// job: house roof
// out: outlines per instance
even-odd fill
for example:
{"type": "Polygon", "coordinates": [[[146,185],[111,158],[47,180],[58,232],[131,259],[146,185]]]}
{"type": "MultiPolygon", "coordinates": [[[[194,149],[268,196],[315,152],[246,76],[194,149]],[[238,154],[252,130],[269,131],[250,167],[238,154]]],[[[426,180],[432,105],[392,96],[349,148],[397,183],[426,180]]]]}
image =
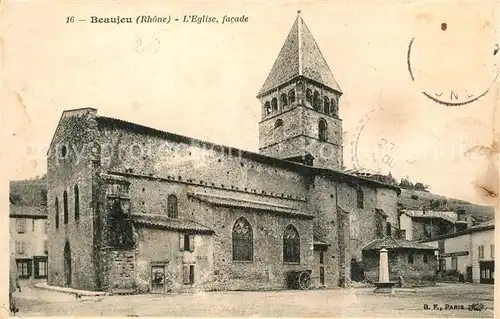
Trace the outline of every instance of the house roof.
{"type": "Polygon", "coordinates": [[[203,193],[196,193],[192,192],[187,194],[189,196],[208,203],[214,205],[227,207],[244,208],[249,208],[257,210],[274,212],[298,217],[302,217],[310,219],[314,218],[314,215],[303,212],[288,206],[275,204],[266,202],[255,201],[241,198],[215,195],[203,193]]]}
{"type": "Polygon", "coordinates": [[[46,206],[36,206],[20,205],[16,205],[12,204],[11,203],[10,208],[9,216],[15,218],[15,217],[24,218],[47,218],[48,216],[47,210],[46,206]]]}
{"type": "Polygon", "coordinates": [[[267,78],[258,94],[258,97],[273,89],[282,85],[299,76],[302,76],[324,85],[342,94],[342,92],[318,46],[314,38],[299,13],[281,49],[267,78]]]}
{"type": "Polygon", "coordinates": [[[47,188],[45,182],[46,182],[45,175],[44,177],[26,180],[10,181],[9,186],[9,197],[10,203],[14,205],[29,206],[45,206],[47,199],[47,188]]]}
{"type": "Polygon", "coordinates": [[[372,241],[362,248],[362,250],[379,250],[383,248],[390,249],[406,249],[427,250],[436,250],[436,248],[428,245],[417,242],[404,239],[397,239],[392,236],[387,236],[383,238],[377,239],[372,241]]]}
{"type": "Polygon", "coordinates": [[[447,221],[452,223],[456,223],[459,222],[456,217],[456,216],[455,212],[449,211],[434,211],[428,210],[430,211],[418,210],[402,210],[402,213],[405,214],[410,217],[415,218],[420,218],[437,219],[439,218],[447,221]]]}
{"type": "Polygon", "coordinates": [[[438,240],[448,238],[458,237],[459,236],[474,233],[472,232],[477,232],[487,230],[491,230],[495,228],[495,222],[494,220],[491,220],[487,221],[471,227],[462,231],[457,232],[438,236],[433,237],[424,239],[425,240],[420,240],[420,242],[426,242],[438,240]]]}
{"type": "Polygon", "coordinates": [[[150,214],[139,213],[135,213],[130,216],[132,216],[132,220],[135,224],[139,224],[149,226],[154,226],[160,228],[167,229],[190,232],[207,233],[214,233],[214,231],[210,228],[192,220],[177,218],[170,218],[166,215],[150,214]]]}

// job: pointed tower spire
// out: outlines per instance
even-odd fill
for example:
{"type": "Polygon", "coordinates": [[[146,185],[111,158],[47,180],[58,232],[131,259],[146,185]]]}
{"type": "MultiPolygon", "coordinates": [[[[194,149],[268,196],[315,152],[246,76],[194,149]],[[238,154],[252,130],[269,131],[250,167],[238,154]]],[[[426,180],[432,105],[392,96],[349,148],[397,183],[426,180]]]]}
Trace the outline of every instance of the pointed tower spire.
{"type": "Polygon", "coordinates": [[[306,165],[313,165],[332,169],[341,170],[343,161],[342,132],[342,122],[339,116],[339,100],[342,92],[317,44],[298,10],[296,19],[273,65],[269,74],[257,96],[262,104],[262,120],[259,124],[259,149],[262,154],[292,161],[298,161],[306,165]]]}
{"type": "Polygon", "coordinates": [[[315,40],[301,16],[301,11],[297,10],[297,17],[273,66],[257,97],[259,97],[276,88],[283,85],[299,76],[303,76],[318,83],[336,91],[341,94],[342,92],[317,44],[315,40]]]}

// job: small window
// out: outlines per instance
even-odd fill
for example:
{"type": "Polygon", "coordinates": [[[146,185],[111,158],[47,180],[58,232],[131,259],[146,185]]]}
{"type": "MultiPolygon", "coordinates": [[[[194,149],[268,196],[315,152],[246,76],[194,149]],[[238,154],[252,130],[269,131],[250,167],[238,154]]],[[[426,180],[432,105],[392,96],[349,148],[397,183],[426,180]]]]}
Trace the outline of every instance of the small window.
{"type": "Polygon", "coordinates": [[[482,245],[478,247],[478,256],[479,254],[478,258],[480,259],[484,259],[484,245],[483,247],[482,245]]]}
{"type": "Polygon", "coordinates": [[[20,255],[24,255],[26,247],[25,242],[21,241],[16,241],[16,254],[20,255]]]}
{"type": "Polygon", "coordinates": [[[274,127],[275,129],[283,126],[283,121],[282,119],[278,119],[275,123],[274,127]]]}
{"type": "Polygon", "coordinates": [[[386,225],[386,232],[387,236],[391,236],[392,234],[392,226],[390,222],[387,222],[386,225]]]}
{"type": "Polygon", "coordinates": [[[74,188],[74,206],[75,220],[78,221],[79,219],[79,190],[78,185],[75,185],[74,188]]]}
{"type": "Polygon", "coordinates": [[[413,264],[414,262],[414,255],[413,253],[409,253],[408,258],[408,262],[409,264],[413,264]]]}
{"type": "Polygon", "coordinates": [[[282,107],[284,107],[288,105],[288,100],[287,95],[286,93],[282,93],[281,96],[281,103],[282,107]]]}
{"type": "Polygon", "coordinates": [[[19,233],[25,233],[26,231],[26,219],[22,218],[18,218],[17,220],[16,218],[16,231],[19,233]]]}
{"type": "Polygon", "coordinates": [[[273,98],[271,101],[272,112],[277,112],[278,110],[278,103],[276,98],[273,98]]]}
{"type": "Polygon", "coordinates": [[[66,145],[63,145],[61,149],[61,154],[63,158],[66,157],[67,153],[67,149],[66,145]]]}
{"type": "Polygon", "coordinates": [[[63,215],[64,220],[64,224],[67,224],[68,222],[69,217],[68,208],[68,198],[67,193],[68,192],[64,191],[63,196],[63,211],[64,217],[63,215]]]}
{"type": "Polygon", "coordinates": [[[179,237],[179,250],[182,251],[187,251],[194,252],[194,235],[184,234],[180,234],[179,237]]]}
{"type": "Polygon", "coordinates": [[[423,261],[424,263],[428,263],[428,256],[429,255],[425,254],[423,256],[423,261]]]}
{"type": "Polygon", "coordinates": [[[327,141],[328,132],[327,131],[327,124],[325,120],[324,119],[320,119],[318,123],[318,137],[320,141],[327,141]]]}
{"type": "Polygon", "coordinates": [[[334,117],[338,117],[338,105],[335,99],[333,97],[330,101],[330,105],[331,111],[332,112],[334,117]]]}
{"type": "Polygon", "coordinates": [[[169,195],[167,201],[167,211],[168,217],[173,218],[178,218],[178,204],[177,197],[174,195],[169,195]]]}
{"type": "Polygon", "coordinates": [[[288,92],[288,99],[290,104],[294,103],[295,101],[295,91],[296,90],[292,89],[288,92]]]}
{"type": "Polygon", "coordinates": [[[364,196],[363,192],[361,188],[358,188],[357,191],[357,207],[360,208],[364,208],[364,196]]]}
{"type": "Polygon", "coordinates": [[[58,229],[59,227],[59,207],[58,200],[56,197],[55,202],[55,228],[58,229]]]}
{"type": "Polygon", "coordinates": [[[452,257],[451,262],[451,269],[456,270],[458,270],[458,266],[457,257],[452,257]]]}
{"type": "Polygon", "coordinates": [[[490,245],[491,259],[494,259],[495,245],[493,244],[490,245]]]}
{"type": "Polygon", "coordinates": [[[307,102],[312,103],[312,93],[311,89],[307,88],[309,89],[306,89],[306,100],[307,102]]]}
{"type": "Polygon", "coordinates": [[[44,240],[44,254],[48,254],[48,241],[46,240],[44,240]]]}
{"type": "Polygon", "coordinates": [[[324,264],[324,252],[322,251],[320,251],[319,262],[320,264],[324,264]]]}

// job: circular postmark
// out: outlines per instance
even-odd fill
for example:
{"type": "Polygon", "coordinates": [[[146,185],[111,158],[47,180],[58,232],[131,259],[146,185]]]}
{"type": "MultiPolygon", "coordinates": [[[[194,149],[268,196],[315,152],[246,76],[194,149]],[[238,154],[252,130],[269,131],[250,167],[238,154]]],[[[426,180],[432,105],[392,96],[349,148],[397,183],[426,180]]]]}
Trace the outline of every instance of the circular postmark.
{"type": "Polygon", "coordinates": [[[487,29],[475,30],[469,30],[463,26],[450,25],[443,22],[436,25],[433,32],[413,37],[409,43],[407,54],[407,63],[408,71],[412,81],[419,86],[422,94],[436,103],[448,106],[461,106],[475,102],[487,94],[495,83],[499,73],[498,63],[499,53],[499,44],[494,42],[495,38],[487,29]]]}

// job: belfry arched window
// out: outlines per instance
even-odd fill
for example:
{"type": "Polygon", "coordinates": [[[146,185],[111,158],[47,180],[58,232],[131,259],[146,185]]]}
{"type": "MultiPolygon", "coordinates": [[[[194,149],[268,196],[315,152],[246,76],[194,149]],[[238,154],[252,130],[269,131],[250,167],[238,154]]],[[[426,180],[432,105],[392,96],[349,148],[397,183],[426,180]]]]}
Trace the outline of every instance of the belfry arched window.
{"type": "Polygon", "coordinates": [[[265,110],[265,114],[268,115],[271,113],[271,106],[269,101],[265,102],[265,107],[264,105],[265,110]]]}
{"type": "Polygon", "coordinates": [[[314,92],[313,101],[313,106],[314,110],[319,111],[321,104],[319,93],[316,91],[314,92]]]}
{"type": "Polygon", "coordinates": [[[296,90],[292,89],[288,92],[288,99],[290,104],[294,103],[295,101],[295,91],[296,90]]]}
{"type": "Polygon", "coordinates": [[[318,137],[320,141],[327,141],[327,132],[328,130],[326,121],[324,119],[320,119],[318,123],[318,137]]]}
{"type": "Polygon", "coordinates": [[[283,258],[284,262],[293,263],[300,263],[300,239],[299,234],[297,230],[293,225],[290,225],[285,228],[283,239],[283,258]]]}
{"type": "Polygon", "coordinates": [[[328,97],[325,97],[324,100],[324,113],[328,115],[330,115],[331,110],[330,109],[330,102],[328,97]]]}
{"type": "Polygon", "coordinates": [[[177,197],[174,195],[169,195],[167,201],[167,211],[168,217],[173,218],[178,218],[178,204],[177,197]]]}
{"type": "Polygon", "coordinates": [[[274,98],[271,100],[272,112],[277,112],[278,110],[278,103],[276,98],[274,98]]]}
{"type": "Polygon", "coordinates": [[[307,88],[309,89],[306,89],[306,100],[307,102],[312,103],[312,93],[311,89],[307,88]]]}
{"type": "Polygon", "coordinates": [[[240,217],[235,223],[233,227],[232,234],[232,249],[233,261],[253,261],[253,233],[252,228],[250,224],[244,217],[240,217]]]}
{"type": "Polygon", "coordinates": [[[279,120],[276,120],[274,128],[275,128],[275,129],[283,126],[283,120],[281,119],[277,119],[279,120]]]}
{"type": "Polygon", "coordinates": [[[282,93],[281,96],[281,102],[282,108],[288,105],[288,100],[287,95],[286,93],[282,93]]]}

